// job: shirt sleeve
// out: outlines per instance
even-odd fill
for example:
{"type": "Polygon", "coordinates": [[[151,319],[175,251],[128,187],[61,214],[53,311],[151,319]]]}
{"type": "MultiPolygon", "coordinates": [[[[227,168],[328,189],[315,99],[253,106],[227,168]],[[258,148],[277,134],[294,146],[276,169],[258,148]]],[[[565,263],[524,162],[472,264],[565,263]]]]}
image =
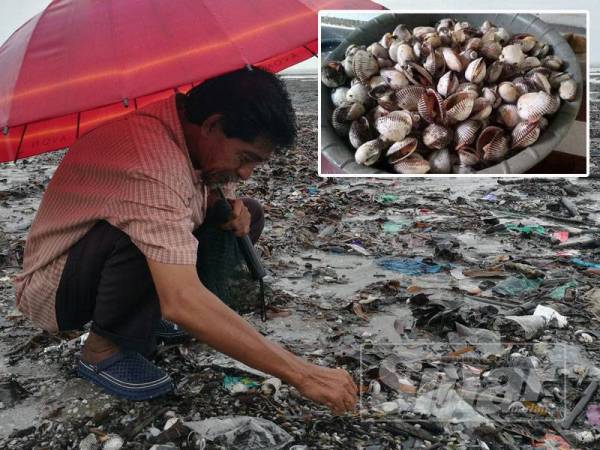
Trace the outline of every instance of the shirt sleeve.
{"type": "Polygon", "coordinates": [[[181,186],[181,180],[171,179],[164,175],[135,172],[130,174],[125,192],[122,198],[115,199],[110,209],[112,213],[109,218],[109,222],[124,231],[132,241],[147,258],[163,263],[188,265],[196,263],[198,242],[192,233],[193,229],[192,212],[190,205],[191,198],[181,186]]]}

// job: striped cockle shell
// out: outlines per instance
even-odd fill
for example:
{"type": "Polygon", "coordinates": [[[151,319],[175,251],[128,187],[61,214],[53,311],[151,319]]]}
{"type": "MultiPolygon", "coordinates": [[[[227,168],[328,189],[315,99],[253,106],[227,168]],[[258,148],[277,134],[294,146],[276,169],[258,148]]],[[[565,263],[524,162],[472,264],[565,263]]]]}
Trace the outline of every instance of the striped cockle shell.
{"type": "Polygon", "coordinates": [[[475,99],[472,111],[470,118],[476,120],[485,120],[491,115],[492,111],[492,105],[490,101],[484,98],[480,97],[475,99]]]}
{"type": "Polygon", "coordinates": [[[334,106],[337,107],[341,106],[346,100],[346,96],[349,89],[350,88],[344,87],[339,87],[334,89],[331,93],[331,99],[334,106]]]}
{"type": "Polygon", "coordinates": [[[530,80],[523,77],[518,77],[513,79],[512,83],[518,91],[520,96],[530,92],[534,92],[538,90],[534,83],[530,80]]]}
{"type": "Polygon", "coordinates": [[[440,78],[437,85],[437,89],[438,93],[444,97],[447,97],[452,94],[457,90],[459,83],[458,78],[454,71],[448,71],[440,78]]]}
{"type": "Polygon", "coordinates": [[[356,76],[362,84],[367,84],[369,79],[379,71],[379,67],[376,58],[370,53],[365,50],[358,50],[354,55],[352,59],[352,68],[356,76]]]}
{"type": "Polygon", "coordinates": [[[462,122],[456,127],[454,137],[455,147],[456,149],[473,144],[481,127],[481,122],[474,120],[467,120],[462,122]]]}
{"type": "Polygon", "coordinates": [[[453,164],[453,159],[450,152],[449,148],[444,148],[433,151],[430,155],[428,159],[430,166],[430,173],[449,173],[453,164]]]}
{"type": "Polygon", "coordinates": [[[507,64],[512,65],[520,66],[525,59],[525,55],[520,45],[516,44],[512,44],[507,46],[503,48],[500,56],[500,60],[501,60],[507,64]]]}
{"type": "Polygon", "coordinates": [[[413,29],[413,35],[416,39],[421,40],[422,40],[424,36],[430,33],[435,33],[436,31],[437,30],[433,27],[429,26],[418,26],[413,29]]]}
{"type": "Polygon", "coordinates": [[[451,48],[447,47],[442,47],[441,51],[445,61],[447,69],[457,72],[462,72],[463,68],[461,60],[457,53],[451,48]]]}
{"type": "Polygon", "coordinates": [[[348,118],[350,107],[350,105],[344,104],[334,109],[331,120],[332,126],[338,135],[346,137],[350,129],[350,121],[348,118]]]}
{"type": "Polygon", "coordinates": [[[404,44],[405,43],[399,40],[395,39],[391,42],[391,43],[388,49],[389,56],[391,60],[397,63],[397,59],[398,51],[399,46],[404,44]]]}
{"type": "Polygon", "coordinates": [[[380,117],[382,117],[387,115],[391,112],[390,111],[383,107],[379,105],[378,105],[370,111],[369,112],[366,117],[368,118],[370,123],[373,128],[375,123],[380,117]]]}
{"type": "Polygon", "coordinates": [[[383,142],[379,139],[375,139],[366,142],[361,145],[356,151],[355,155],[355,159],[356,163],[367,166],[371,166],[378,162],[382,154],[384,147],[383,142]]]}
{"type": "Polygon", "coordinates": [[[397,107],[411,111],[417,111],[418,102],[420,98],[425,91],[425,88],[421,86],[407,86],[409,87],[403,88],[396,92],[397,107]]]}
{"type": "Polygon", "coordinates": [[[483,56],[488,60],[493,61],[498,60],[502,53],[502,48],[501,44],[495,41],[489,41],[487,42],[483,42],[480,49],[479,48],[479,53],[483,56]]]}
{"type": "Polygon", "coordinates": [[[364,84],[357,83],[350,87],[346,95],[346,100],[351,103],[364,103],[368,100],[369,96],[369,89],[364,84]]]}
{"type": "Polygon", "coordinates": [[[383,139],[394,142],[396,141],[400,141],[406,137],[410,132],[412,128],[412,115],[407,111],[393,111],[387,115],[378,119],[375,123],[375,127],[383,139]]]}
{"type": "Polygon", "coordinates": [[[377,101],[378,104],[383,107],[390,111],[398,109],[396,105],[395,91],[391,87],[387,85],[379,85],[369,91],[369,96],[377,101]]]}
{"type": "Polygon", "coordinates": [[[471,91],[464,91],[462,92],[458,92],[448,97],[445,101],[445,105],[447,117],[452,120],[458,122],[465,120],[471,115],[473,108],[476,95],[471,91]]]}
{"type": "Polygon", "coordinates": [[[357,51],[363,49],[364,51],[365,47],[364,46],[360,46],[356,44],[350,44],[346,49],[344,54],[345,58],[351,58],[357,51]]]}
{"type": "Polygon", "coordinates": [[[410,42],[412,38],[412,34],[409,29],[407,25],[403,24],[398,24],[392,33],[395,38],[401,42],[410,42]]]}
{"type": "Polygon", "coordinates": [[[409,82],[403,73],[393,68],[388,69],[381,69],[380,73],[382,77],[385,81],[392,89],[397,90],[401,89],[408,86],[409,82]]]}
{"type": "Polygon", "coordinates": [[[562,59],[559,57],[555,55],[551,55],[544,57],[542,60],[542,64],[543,66],[555,71],[559,71],[562,67],[564,63],[562,59]]]}
{"type": "Polygon", "coordinates": [[[489,101],[493,108],[495,109],[499,107],[502,102],[502,98],[498,95],[496,90],[488,87],[484,87],[482,90],[482,97],[489,101]]]}
{"type": "Polygon", "coordinates": [[[517,106],[514,104],[504,104],[499,107],[497,111],[498,119],[505,127],[511,129],[515,127],[521,120],[519,116],[517,106]]]}
{"type": "Polygon", "coordinates": [[[342,63],[346,75],[348,79],[353,79],[357,76],[356,75],[353,68],[353,55],[351,56],[346,56],[342,63]]]}
{"type": "Polygon", "coordinates": [[[515,85],[511,82],[506,81],[501,83],[498,87],[498,93],[504,102],[509,103],[515,103],[518,99],[520,94],[515,85]]]}
{"type": "Polygon", "coordinates": [[[440,51],[437,50],[432,52],[428,55],[424,64],[424,68],[436,79],[440,77],[444,74],[445,70],[445,61],[440,51]]]}
{"type": "Polygon", "coordinates": [[[487,67],[486,69],[486,64],[483,57],[476,59],[470,63],[467,67],[465,71],[465,78],[469,81],[476,83],[481,83],[485,79],[486,73],[487,67]]]}
{"type": "Polygon", "coordinates": [[[468,82],[462,82],[464,83],[460,83],[456,91],[457,92],[471,92],[474,97],[475,97],[479,96],[481,92],[480,87],[480,86],[474,83],[468,82]]]}
{"type": "Polygon", "coordinates": [[[387,32],[389,33],[385,33],[379,41],[379,44],[383,47],[387,49],[389,49],[390,46],[395,39],[392,33],[387,32]]]}
{"type": "Polygon", "coordinates": [[[426,160],[419,154],[415,152],[406,158],[403,159],[394,164],[393,167],[396,173],[407,174],[423,174],[428,172],[430,168],[429,162],[426,160]]]}
{"type": "Polygon", "coordinates": [[[336,61],[332,61],[324,65],[321,69],[321,77],[322,83],[326,86],[330,88],[335,88],[343,85],[346,81],[346,75],[343,67],[341,63],[336,61]]]}
{"type": "Polygon", "coordinates": [[[364,116],[362,116],[352,122],[349,132],[349,139],[350,143],[353,147],[357,149],[363,144],[373,138],[373,132],[370,126],[368,119],[364,116]]]}
{"type": "Polygon", "coordinates": [[[428,88],[419,100],[417,106],[420,116],[429,123],[439,123],[444,124],[446,121],[446,112],[444,104],[444,100],[436,90],[428,88]]]}
{"type": "Polygon", "coordinates": [[[452,137],[451,133],[449,129],[443,126],[436,124],[430,124],[423,130],[422,137],[423,143],[429,148],[436,149],[440,149],[446,147],[451,141],[452,137]]]}
{"type": "Polygon", "coordinates": [[[396,142],[386,151],[386,158],[388,162],[392,165],[406,158],[416,151],[418,144],[418,140],[413,137],[408,137],[398,142],[396,142]]]}
{"type": "Polygon", "coordinates": [[[478,164],[481,160],[482,155],[474,148],[469,146],[464,146],[457,150],[458,157],[461,164],[468,167],[478,164]]]}
{"type": "Polygon", "coordinates": [[[389,59],[389,56],[388,49],[382,45],[378,42],[373,42],[368,48],[367,46],[367,50],[377,58],[389,59]]]}
{"type": "Polygon", "coordinates": [[[577,83],[572,79],[568,79],[560,83],[559,92],[560,98],[567,101],[572,101],[576,99],[577,93],[577,83]]]}
{"type": "Polygon", "coordinates": [[[504,66],[504,62],[496,60],[489,65],[487,69],[487,75],[486,79],[488,83],[495,83],[499,79],[502,74],[504,66]]]}
{"type": "Polygon", "coordinates": [[[543,115],[551,114],[555,107],[557,102],[556,98],[541,91],[539,92],[528,93],[519,97],[517,104],[518,113],[521,118],[530,122],[538,121],[543,115]]]}
{"type": "Polygon", "coordinates": [[[476,150],[483,155],[483,160],[488,161],[496,161],[501,159],[505,156],[509,149],[508,144],[508,138],[500,127],[492,126],[488,126],[482,131],[477,140],[476,150]]]}
{"type": "Polygon", "coordinates": [[[401,43],[403,44],[398,45],[396,51],[396,57],[395,61],[403,67],[407,62],[416,60],[416,55],[414,54],[412,46],[406,43],[401,43]]]}
{"type": "Polygon", "coordinates": [[[549,81],[547,77],[541,73],[536,72],[527,77],[535,86],[539,90],[541,90],[549,94],[551,93],[551,86],[549,81]]]}
{"type": "Polygon", "coordinates": [[[533,56],[530,56],[525,58],[523,62],[520,66],[520,70],[525,71],[527,71],[541,66],[541,62],[538,58],[533,56]]]}
{"type": "Polygon", "coordinates": [[[428,87],[433,85],[433,79],[431,75],[424,67],[419,64],[410,61],[409,60],[403,68],[403,73],[412,84],[417,85],[428,87]]]}
{"type": "Polygon", "coordinates": [[[512,137],[511,144],[511,149],[520,149],[525,148],[531,145],[538,140],[541,130],[538,122],[521,122],[516,125],[512,131],[511,136],[512,137]]]}

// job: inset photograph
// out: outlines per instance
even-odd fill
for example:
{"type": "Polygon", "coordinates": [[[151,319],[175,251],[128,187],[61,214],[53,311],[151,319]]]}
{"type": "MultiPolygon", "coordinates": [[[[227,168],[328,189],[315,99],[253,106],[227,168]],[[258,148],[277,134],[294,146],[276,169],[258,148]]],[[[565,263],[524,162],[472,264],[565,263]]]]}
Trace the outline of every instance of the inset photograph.
{"type": "Polygon", "coordinates": [[[525,13],[490,12],[482,13],[449,12],[431,13],[325,11],[320,13],[321,68],[319,130],[319,174],[323,176],[496,176],[500,175],[547,176],[587,176],[589,169],[589,143],[586,101],[588,13],[584,11],[525,13]]]}

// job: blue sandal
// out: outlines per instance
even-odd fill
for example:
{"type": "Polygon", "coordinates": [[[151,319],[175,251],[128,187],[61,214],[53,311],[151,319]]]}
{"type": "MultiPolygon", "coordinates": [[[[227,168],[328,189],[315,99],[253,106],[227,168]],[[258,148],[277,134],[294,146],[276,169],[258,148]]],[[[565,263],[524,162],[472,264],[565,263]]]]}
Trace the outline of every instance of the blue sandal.
{"type": "Polygon", "coordinates": [[[191,337],[186,331],[182,329],[177,325],[164,319],[161,319],[158,325],[156,332],[156,337],[158,341],[168,345],[171,344],[175,344],[185,342],[191,339],[191,337]]]}
{"type": "Polygon", "coordinates": [[[111,395],[134,401],[143,401],[158,397],[172,391],[174,386],[170,377],[140,354],[133,351],[122,351],[96,364],[87,363],[79,359],[78,368],[78,375],[94,383],[111,395]]]}

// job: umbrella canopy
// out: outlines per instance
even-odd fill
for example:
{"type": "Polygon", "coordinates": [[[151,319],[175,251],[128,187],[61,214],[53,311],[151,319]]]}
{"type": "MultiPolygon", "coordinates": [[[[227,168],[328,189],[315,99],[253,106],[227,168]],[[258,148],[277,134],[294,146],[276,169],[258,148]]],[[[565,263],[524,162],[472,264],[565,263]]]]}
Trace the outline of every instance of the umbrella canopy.
{"type": "Polygon", "coordinates": [[[317,54],[317,12],[321,9],[378,9],[382,7],[364,0],[54,0],[45,10],[18,29],[0,48],[0,162],[10,161],[69,146],[77,137],[106,122],[178,91],[184,92],[202,80],[250,65],[277,72],[317,54]]]}

